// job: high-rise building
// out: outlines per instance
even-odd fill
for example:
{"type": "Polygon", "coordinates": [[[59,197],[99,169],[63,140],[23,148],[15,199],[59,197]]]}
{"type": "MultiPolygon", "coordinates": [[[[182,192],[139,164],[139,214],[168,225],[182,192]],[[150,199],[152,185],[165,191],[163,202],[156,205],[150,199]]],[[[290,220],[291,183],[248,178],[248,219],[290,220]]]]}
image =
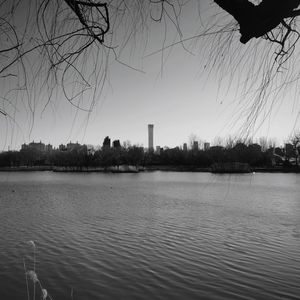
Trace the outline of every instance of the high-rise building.
{"type": "Polygon", "coordinates": [[[53,150],[53,146],[49,143],[49,144],[45,146],[45,151],[47,152],[51,152],[53,150]]]}
{"type": "Polygon", "coordinates": [[[78,142],[74,143],[73,143],[70,141],[67,145],[67,151],[71,151],[78,150],[81,146],[78,142]]]}
{"type": "Polygon", "coordinates": [[[205,142],[204,145],[204,150],[206,151],[210,149],[210,143],[209,142],[205,142]]]}
{"type": "Polygon", "coordinates": [[[160,146],[156,146],[156,151],[155,151],[157,155],[160,155],[161,153],[161,147],[160,146]]]}
{"type": "Polygon", "coordinates": [[[187,152],[188,148],[187,147],[187,143],[184,143],[183,146],[183,151],[187,152]]]}
{"type": "Polygon", "coordinates": [[[199,145],[198,141],[194,141],[193,144],[193,149],[194,151],[198,151],[199,149],[199,145]]]}
{"type": "Polygon", "coordinates": [[[103,142],[103,148],[105,148],[106,149],[111,147],[111,141],[109,137],[110,136],[106,136],[103,142]]]}
{"type": "Polygon", "coordinates": [[[113,143],[113,148],[121,148],[120,140],[114,140],[113,143]]]}
{"type": "Polygon", "coordinates": [[[41,142],[37,143],[33,141],[34,142],[29,143],[28,147],[30,148],[28,149],[32,149],[42,152],[46,151],[45,150],[45,144],[40,141],[41,142]]]}
{"type": "Polygon", "coordinates": [[[148,149],[149,151],[153,151],[154,149],[153,137],[153,133],[154,125],[152,124],[148,124],[148,149]]]}

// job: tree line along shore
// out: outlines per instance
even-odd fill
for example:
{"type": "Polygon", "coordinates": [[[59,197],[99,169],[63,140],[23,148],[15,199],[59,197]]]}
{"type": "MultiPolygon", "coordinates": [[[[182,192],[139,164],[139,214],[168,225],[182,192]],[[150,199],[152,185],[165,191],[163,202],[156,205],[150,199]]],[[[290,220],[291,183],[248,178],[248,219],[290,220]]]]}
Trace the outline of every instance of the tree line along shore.
{"type": "Polygon", "coordinates": [[[299,172],[299,161],[298,157],[299,149],[291,144],[282,148],[278,147],[270,147],[264,150],[260,144],[248,144],[239,142],[231,146],[213,146],[206,150],[173,148],[161,148],[159,152],[153,151],[146,151],[143,147],[137,146],[128,146],[106,147],[104,146],[100,149],[91,151],[87,146],[83,145],[69,149],[57,149],[41,150],[37,148],[24,147],[19,151],[7,151],[0,153],[0,171],[64,171],[117,172],[132,172],[158,170],[171,171],[200,171],[207,172],[212,170],[216,166],[224,169],[224,164],[230,169],[233,165],[239,172],[239,167],[236,168],[238,162],[242,170],[247,165],[251,171],[282,172],[299,172]]]}

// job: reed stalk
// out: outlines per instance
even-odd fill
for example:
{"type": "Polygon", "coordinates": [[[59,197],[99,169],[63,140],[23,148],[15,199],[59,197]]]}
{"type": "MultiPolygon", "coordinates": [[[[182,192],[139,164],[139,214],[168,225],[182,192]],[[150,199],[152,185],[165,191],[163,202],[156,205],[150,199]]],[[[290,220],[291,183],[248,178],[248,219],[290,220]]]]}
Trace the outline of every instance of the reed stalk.
{"type": "Polygon", "coordinates": [[[25,273],[26,282],[27,294],[27,300],[30,300],[30,294],[29,290],[28,277],[33,283],[33,298],[31,299],[35,300],[36,296],[36,284],[38,283],[39,288],[40,286],[41,294],[41,299],[44,300],[48,299],[53,300],[46,289],[42,286],[41,282],[38,278],[36,272],[36,246],[34,242],[35,241],[28,241],[28,244],[32,246],[33,248],[33,270],[31,270],[27,271],[26,264],[25,265],[25,260],[23,257],[23,262],[25,273]]]}
{"type": "Polygon", "coordinates": [[[26,282],[27,296],[27,300],[31,299],[30,298],[29,291],[28,281],[26,267],[24,257],[23,259],[23,263],[25,274],[26,282]]]}
{"type": "MultiPolygon", "coordinates": [[[[31,240],[27,243],[30,244],[33,248],[33,271],[36,272],[36,246],[34,242],[34,241],[31,240]]],[[[34,296],[33,294],[33,300],[35,300],[36,291],[35,282],[33,282],[33,290],[34,288],[33,292],[34,296]]]]}

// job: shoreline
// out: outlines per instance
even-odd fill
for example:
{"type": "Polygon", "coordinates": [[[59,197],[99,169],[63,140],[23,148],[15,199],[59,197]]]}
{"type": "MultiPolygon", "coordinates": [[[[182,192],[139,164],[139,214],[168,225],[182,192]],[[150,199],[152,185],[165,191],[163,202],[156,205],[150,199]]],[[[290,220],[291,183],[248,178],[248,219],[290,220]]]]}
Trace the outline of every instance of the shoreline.
{"type": "MultiPolygon", "coordinates": [[[[115,167],[106,167],[108,168],[100,167],[68,167],[46,166],[30,166],[8,167],[0,167],[0,172],[31,172],[40,171],[63,172],[71,172],[75,173],[86,172],[115,173],[129,173],[150,172],[154,171],[177,172],[193,172],[206,173],[210,172],[213,173],[210,167],[202,168],[204,167],[182,166],[167,166],[163,165],[159,166],[149,166],[145,167],[129,166],[130,165],[115,167]]],[[[283,167],[262,167],[260,168],[251,168],[251,171],[247,173],[300,173],[300,167],[289,167],[291,168],[283,167]]],[[[216,172],[213,174],[238,174],[241,172],[216,172]]]]}

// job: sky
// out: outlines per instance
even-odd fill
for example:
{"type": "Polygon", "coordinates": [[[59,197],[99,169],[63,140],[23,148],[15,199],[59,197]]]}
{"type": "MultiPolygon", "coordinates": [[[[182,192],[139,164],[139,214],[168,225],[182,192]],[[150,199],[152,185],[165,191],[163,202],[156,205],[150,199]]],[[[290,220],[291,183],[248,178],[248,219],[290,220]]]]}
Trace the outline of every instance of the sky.
{"type": "MultiPolygon", "coordinates": [[[[276,88],[280,79],[276,79],[273,92],[269,92],[266,106],[262,108],[255,123],[248,131],[243,130],[245,124],[257,106],[250,106],[256,100],[250,90],[248,81],[253,83],[252,91],[260,84],[261,69],[264,62],[258,55],[253,61],[253,53],[265,45],[257,46],[257,41],[252,41],[248,46],[240,46],[238,31],[233,34],[230,46],[226,43],[229,36],[192,38],[205,31],[206,22],[216,22],[220,26],[233,20],[210,1],[200,1],[201,19],[193,4],[187,5],[181,15],[182,39],[188,39],[183,43],[179,43],[178,31],[168,19],[164,22],[152,24],[147,33],[147,45],[145,46],[144,33],[137,32],[137,36],[122,48],[122,53],[118,52],[120,59],[125,65],[115,60],[113,54],[109,57],[104,88],[99,80],[97,93],[86,92],[80,100],[80,104],[90,103],[92,98],[95,102],[92,112],[88,113],[73,106],[66,100],[59,84],[48,104],[47,92],[43,85],[36,84],[35,91],[30,93],[30,103],[34,103],[32,113],[22,93],[9,92],[19,81],[14,78],[1,78],[0,85],[3,97],[8,97],[13,104],[14,110],[6,104],[5,109],[9,110],[10,118],[0,115],[0,150],[20,149],[21,144],[33,141],[40,141],[57,146],[62,143],[76,142],[100,146],[107,135],[122,142],[128,140],[133,144],[138,144],[147,147],[147,124],[154,124],[154,145],[174,147],[189,141],[191,135],[197,136],[198,140],[214,143],[217,137],[225,138],[229,136],[251,137],[255,139],[262,136],[275,139],[278,144],[283,144],[291,133],[298,128],[299,101],[297,102],[297,84],[277,95],[276,88]],[[160,49],[171,44],[176,44],[164,51],[160,49]],[[276,94],[276,103],[272,104],[274,93],[276,94]]],[[[86,68],[91,69],[93,65],[93,59],[86,61],[86,68]]],[[[125,28],[115,34],[121,41],[125,28]]],[[[32,66],[38,58],[31,56],[28,60],[32,66]]],[[[21,24],[21,16],[16,15],[17,24],[21,24]]],[[[68,85],[67,89],[72,90],[72,86],[68,85]]],[[[41,78],[46,77],[40,73],[41,78]]]]}

